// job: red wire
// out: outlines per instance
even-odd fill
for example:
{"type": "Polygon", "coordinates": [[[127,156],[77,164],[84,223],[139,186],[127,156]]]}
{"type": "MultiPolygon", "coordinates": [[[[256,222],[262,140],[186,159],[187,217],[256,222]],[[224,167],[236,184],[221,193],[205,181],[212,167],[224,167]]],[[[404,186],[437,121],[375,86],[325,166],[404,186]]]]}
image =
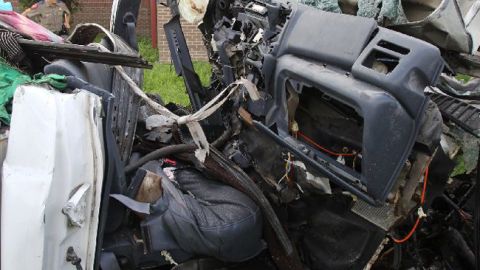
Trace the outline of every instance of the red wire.
{"type": "MultiPolygon", "coordinates": [[[[355,154],[351,153],[337,153],[323,147],[301,132],[300,131],[296,133],[306,141],[321,150],[329,154],[336,156],[355,156],[355,154]]],[[[400,244],[405,242],[408,241],[415,232],[420,223],[420,217],[417,217],[416,221],[414,225],[410,231],[404,238],[400,239],[396,239],[392,237],[392,240],[396,243],[400,244]]],[[[426,191],[428,180],[429,171],[429,167],[428,164],[424,174],[424,180],[421,197],[421,205],[424,205],[426,191]]]]}
{"type": "Polygon", "coordinates": [[[354,156],[357,154],[349,153],[337,153],[325,148],[318,144],[310,138],[301,132],[300,131],[296,133],[306,141],[319,149],[329,154],[336,156],[344,156],[351,157],[349,156],[354,156]]]}
{"type": "MultiPolygon", "coordinates": [[[[400,239],[396,239],[392,237],[392,239],[395,243],[400,244],[404,243],[404,242],[408,241],[415,232],[420,223],[420,215],[419,218],[418,216],[414,225],[410,231],[404,238],[400,239]]],[[[424,180],[421,197],[421,205],[423,205],[424,204],[426,191],[428,181],[429,169],[429,165],[427,165],[424,175],[424,180]]]]}
{"type": "Polygon", "coordinates": [[[395,243],[400,244],[404,243],[404,242],[408,241],[415,232],[420,222],[420,217],[417,217],[417,219],[414,225],[411,230],[404,238],[400,239],[396,239],[392,237],[392,239],[395,243]]]}

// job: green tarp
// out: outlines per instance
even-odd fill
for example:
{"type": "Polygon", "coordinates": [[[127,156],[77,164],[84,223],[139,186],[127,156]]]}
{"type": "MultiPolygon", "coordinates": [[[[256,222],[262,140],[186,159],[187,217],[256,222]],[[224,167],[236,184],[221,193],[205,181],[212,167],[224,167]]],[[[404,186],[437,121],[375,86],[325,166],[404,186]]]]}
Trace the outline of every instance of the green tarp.
{"type": "Polygon", "coordinates": [[[50,75],[36,74],[33,79],[28,75],[20,71],[4,62],[0,60],[0,120],[6,124],[10,124],[11,115],[7,110],[6,106],[12,99],[14,94],[17,87],[23,84],[47,84],[55,88],[60,90],[64,90],[67,86],[65,76],[58,75],[54,74],[50,75]]]}

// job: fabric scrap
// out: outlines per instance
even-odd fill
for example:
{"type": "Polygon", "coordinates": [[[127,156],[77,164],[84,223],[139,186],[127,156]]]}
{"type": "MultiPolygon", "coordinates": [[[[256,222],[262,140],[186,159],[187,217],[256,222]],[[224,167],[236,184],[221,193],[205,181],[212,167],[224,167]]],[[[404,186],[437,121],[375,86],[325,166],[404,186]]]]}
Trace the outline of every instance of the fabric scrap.
{"type": "Polygon", "coordinates": [[[39,84],[37,85],[45,84],[49,85],[59,90],[64,90],[67,86],[66,80],[65,76],[53,74],[47,75],[39,74],[35,75],[33,79],[31,77],[15,68],[0,60],[0,121],[6,124],[10,124],[11,116],[6,107],[11,101],[16,90],[18,86],[25,84],[39,84]]]}
{"type": "Polygon", "coordinates": [[[62,43],[64,42],[63,38],[55,34],[49,30],[33,21],[15,12],[11,11],[0,11],[0,23],[8,25],[12,29],[16,30],[20,34],[27,36],[37,41],[45,41],[49,42],[62,43]]]}
{"type": "Polygon", "coordinates": [[[12,2],[5,2],[2,0],[0,0],[0,10],[7,11],[13,11],[13,7],[11,3],[12,2]]]}
{"type": "Polygon", "coordinates": [[[12,63],[17,63],[21,61],[25,56],[23,50],[19,44],[17,40],[23,36],[15,32],[6,29],[0,28],[0,50],[2,53],[2,58],[6,59],[12,63]]]}
{"type": "Polygon", "coordinates": [[[12,99],[14,94],[17,87],[23,84],[30,82],[31,78],[27,75],[23,73],[1,61],[0,62],[0,120],[5,123],[9,125],[11,117],[6,108],[6,106],[12,99]]]}

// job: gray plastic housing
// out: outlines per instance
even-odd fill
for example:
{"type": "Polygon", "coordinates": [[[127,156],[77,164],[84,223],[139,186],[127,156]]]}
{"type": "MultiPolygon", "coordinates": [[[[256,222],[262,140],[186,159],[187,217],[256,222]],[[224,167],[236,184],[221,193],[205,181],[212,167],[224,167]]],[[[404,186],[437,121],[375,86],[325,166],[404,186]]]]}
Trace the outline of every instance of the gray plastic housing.
{"type": "Polygon", "coordinates": [[[319,171],[330,170],[334,176],[330,180],[345,187],[345,183],[351,183],[349,190],[375,204],[381,204],[385,201],[414,145],[427,101],[424,90],[427,86],[434,85],[444,67],[444,62],[438,49],[429,43],[377,26],[374,20],[365,18],[326,12],[307,7],[299,4],[293,10],[277,45],[272,54],[266,57],[270,68],[274,66],[269,77],[270,85],[269,90],[274,98],[274,104],[267,115],[266,126],[276,126],[280,137],[288,138],[287,96],[286,81],[293,80],[306,84],[322,91],[319,95],[324,94],[354,109],[364,120],[362,148],[362,172],[359,173],[333,160],[321,152],[308,163],[318,165],[319,171]],[[379,72],[374,66],[375,61],[385,61],[383,72],[379,72]]]}

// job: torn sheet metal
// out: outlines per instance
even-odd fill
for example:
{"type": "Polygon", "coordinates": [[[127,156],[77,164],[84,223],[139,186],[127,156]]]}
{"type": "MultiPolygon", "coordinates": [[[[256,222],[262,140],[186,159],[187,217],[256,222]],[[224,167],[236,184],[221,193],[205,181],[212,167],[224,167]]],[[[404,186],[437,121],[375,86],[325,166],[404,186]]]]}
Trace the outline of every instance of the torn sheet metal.
{"type": "Polygon", "coordinates": [[[393,24],[391,28],[398,31],[424,40],[444,49],[465,53],[472,54],[478,50],[480,39],[480,1],[469,1],[443,0],[439,3],[431,0],[424,0],[422,1],[403,1],[403,8],[408,21],[407,23],[393,24]]]}
{"type": "Polygon", "coordinates": [[[73,247],[81,262],[82,269],[93,269],[93,264],[97,238],[98,218],[104,170],[104,161],[101,110],[100,98],[86,91],[80,91],[73,94],[64,94],[37,86],[21,86],[16,91],[13,102],[13,111],[7,155],[3,168],[1,212],[1,269],[72,269],[72,265],[65,258],[68,248],[73,247]],[[85,214],[82,228],[69,225],[69,218],[61,211],[72,199],[78,203],[85,196],[85,214]],[[77,201],[75,192],[80,192],[77,201]],[[85,185],[90,187],[84,193],[85,185]]]}
{"type": "Polygon", "coordinates": [[[90,189],[90,184],[85,183],[78,188],[63,208],[62,213],[66,215],[68,218],[70,225],[82,228],[84,226],[87,214],[87,196],[90,189]]]}
{"type": "Polygon", "coordinates": [[[437,87],[445,93],[458,97],[472,98],[476,98],[480,99],[480,78],[473,78],[465,83],[458,80],[454,77],[449,76],[443,73],[440,77],[440,82],[437,87]]]}

